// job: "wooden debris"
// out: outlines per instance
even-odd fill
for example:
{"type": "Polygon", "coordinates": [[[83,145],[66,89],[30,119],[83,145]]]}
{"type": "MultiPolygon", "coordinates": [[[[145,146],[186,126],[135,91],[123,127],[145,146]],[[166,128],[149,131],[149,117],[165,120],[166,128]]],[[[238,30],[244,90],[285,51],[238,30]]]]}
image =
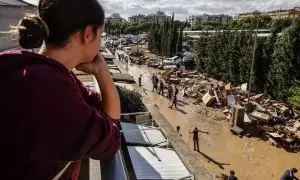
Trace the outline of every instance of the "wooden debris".
{"type": "Polygon", "coordinates": [[[202,100],[206,106],[210,106],[213,102],[213,98],[212,97],[209,93],[208,91],[202,98],[202,100]]]}
{"type": "Polygon", "coordinates": [[[257,94],[257,95],[250,97],[251,102],[252,101],[255,101],[259,103],[263,100],[263,96],[265,95],[262,94],[257,94]]]}
{"type": "Polygon", "coordinates": [[[236,106],[233,106],[232,111],[232,115],[230,121],[230,126],[234,127],[237,126],[243,127],[244,123],[244,118],[245,110],[242,106],[238,105],[234,105],[236,106]]]}
{"type": "Polygon", "coordinates": [[[263,113],[256,111],[255,111],[251,113],[251,116],[259,120],[266,121],[266,122],[270,120],[270,115],[268,114],[263,113]]]}
{"type": "Polygon", "coordinates": [[[247,92],[247,85],[249,84],[245,83],[241,85],[241,89],[243,92],[247,92]]]}

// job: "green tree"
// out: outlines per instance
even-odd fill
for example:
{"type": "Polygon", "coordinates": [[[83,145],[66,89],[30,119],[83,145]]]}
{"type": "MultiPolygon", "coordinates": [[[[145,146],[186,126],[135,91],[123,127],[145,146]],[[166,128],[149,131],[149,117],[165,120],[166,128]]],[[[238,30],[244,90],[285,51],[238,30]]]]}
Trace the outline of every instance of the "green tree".
{"type": "Polygon", "coordinates": [[[177,52],[181,52],[182,51],[182,47],[183,35],[183,30],[185,27],[185,25],[182,25],[180,28],[180,32],[179,33],[177,42],[176,46],[176,50],[177,52]]]}
{"type": "Polygon", "coordinates": [[[268,79],[270,68],[271,63],[272,65],[272,56],[274,52],[274,47],[277,39],[277,35],[276,31],[272,31],[271,35],[267,38],[264,44],[263,49],[263,54],[262,58],[265,64],[264,65],[264,84],[265,82],[264,92],[267,94],[272,94],[272,87],[269,82],[268,84],[268,79]]]}
{"type": "Polygon", "coordinates": [[[292,19],[290,18],[286,18],[282,19],[274,19],[270,24],[270,29],[271,33],[278,33],[282,31],[284,29],[288,27],[292,24],[292,19]]]}
{"type": "Polygon", "coordinates": [[[290,88],[289,92],[290,96],[288,99],[288,102],[298,109],[300,109],[300,81],[295,81],[294,84],[294,86],[290,88]]]}
{"type": "Polygon", "coordinates": [[[124,87],[120,86],[117,86],[117,89],[120,97],[121,111],[123,113],[143,112],[146,111],[146,107],[144,105],[142,101],[142,97],[137,91],[133,91],[129,90],[124,87]]]}
{"type": "Polygon", "coordinates": [[[202,33],[200,34],[199,35],[199,39],[197,39],[195,47],[195,49],[197,53],[197,57],[196,62],[197,68],[199,72],[204,73],[206,72],[206,64],[208,57],[208,50],[209,38],[209,34],[207,33],[202,33]]]}
{"type": "Polygon", "coordinates": [[[274,50],[272,63],[271,63],[269,75],[268,80],[268,87],[272,89],[270,95],[275,98],[286,101],[289,96],[289,89],[292,85],[293,81],[297,78],[299,78],[300,50],[299,45],[300,39],[299,35],[300,29],[300,24],[299,20],[295,20],[292,26],[284,30],[281,36],[277,39],[274,50]]]}
{"type": "Polygon", "coordinates": [[[239,66],[239,59],[241,55],[240,46],[240,33],[237,31],[233,32],[235,33],[230,34],[232,39],[233,39],[231,43],[228,43],[229,59],[229,77],[230,82],[237,84],[239,84],[240,83],[239,78],[240,71],[239,66]]]}

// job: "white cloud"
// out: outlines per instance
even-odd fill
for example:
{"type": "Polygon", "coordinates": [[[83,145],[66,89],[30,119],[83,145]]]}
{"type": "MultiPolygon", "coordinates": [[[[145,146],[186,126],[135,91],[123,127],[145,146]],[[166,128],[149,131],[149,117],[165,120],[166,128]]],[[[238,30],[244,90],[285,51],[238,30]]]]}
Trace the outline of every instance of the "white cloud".
{"type": "MultiPolygon", "coordinates": [[[[300,0],[170,0],[107,0],[98,0],[103,6],[105,10],[107,15],[114,13],[120,13],[122,17],[127,18],[132,15],[137,14],[148,14],[153,13],[159,10],[164,11],[170,15],[173,11],[175,14],[175,19],[184,19],[191,15],[204,14],[202,13],[213,14],[219,14],[219,13],[232,15],[243,12],[249,12],[257,10],[262,11],[267,11],[271,10],[292,8],[300,5],[300,0]]],[[[33,4],[37,4],[38,0],[24,0],[33,4]]]]}

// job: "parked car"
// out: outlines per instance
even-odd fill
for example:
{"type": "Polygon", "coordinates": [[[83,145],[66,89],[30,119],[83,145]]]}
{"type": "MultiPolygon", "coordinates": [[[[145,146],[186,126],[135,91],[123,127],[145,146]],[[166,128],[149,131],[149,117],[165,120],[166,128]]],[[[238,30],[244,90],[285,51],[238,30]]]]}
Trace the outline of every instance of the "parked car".
{"type": "Polygon", "coordinates": [[[176,64],[176,65],[178,68],[182,65],[184,65],[186,69],[191,70],[195,69],[196,65],[196,63],[193,58],[190,58],[184,57],[182,61],[176,64]]]}
{"type": "Polygon", "coordinates": [[[160,63],[159,59],[155,58],[150,58],[150,59],[146,61],[146,65],[149,67],[154,67],[155,68],[159,66],[159,61],[160,63]]]}
{"type": "Polygon", "coordinates": [[[173,68],[177,68],[176,63],[174,61],[170,60],[163,60],[163,62],[161,64],[160,68],[165,70],[168,69],[173,68]]]}
{"type": "Polygon", "coordinates": [[[182,59],[178,56],[173,56],[175,57],[167,58],[165,59],[168,60],[169,60],[174,62],[179,59],[182,59]]]}

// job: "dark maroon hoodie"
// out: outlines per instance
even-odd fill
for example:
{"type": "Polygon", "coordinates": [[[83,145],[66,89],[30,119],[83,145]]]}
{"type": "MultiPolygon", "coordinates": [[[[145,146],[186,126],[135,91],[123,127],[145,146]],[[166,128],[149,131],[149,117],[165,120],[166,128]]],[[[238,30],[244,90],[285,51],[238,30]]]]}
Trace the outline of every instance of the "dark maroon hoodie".
{"type": "Polygon", "coordinates": [[[118,150],[120,146],[120,131],[109,117],[105,113],[101,112],[101,103],[99,94],[87,90],[80,81],[61,64],[50,58],[37,54],[24,51],[11,51],[0,54],[0,118],[1,122],[0,131],[0,141],[1,145],[0,150],[1,158],[0,179],[11,180],[49,180],[56,176],[65,166],[70,161],[73,161],[64,173],[61,179],[77,179],[80,168],[80,162],[82,158],[87,157],[100,160],[105,160],[112,157],[118,150]]]}

